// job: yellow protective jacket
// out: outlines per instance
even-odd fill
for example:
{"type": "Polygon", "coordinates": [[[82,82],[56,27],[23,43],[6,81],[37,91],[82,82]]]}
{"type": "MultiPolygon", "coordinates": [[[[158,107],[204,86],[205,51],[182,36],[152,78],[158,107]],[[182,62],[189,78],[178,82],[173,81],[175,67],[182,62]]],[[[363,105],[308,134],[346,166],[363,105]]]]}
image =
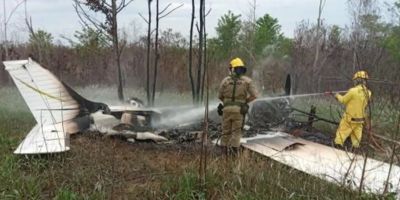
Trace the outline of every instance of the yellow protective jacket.
{"type": "Polygon", "coordinates": [[[366,107],[371,97],[371,91],[367,89],[364,85],[360,84],[352,88],[343,96],[339,94],[335,96],[338,100],[340,102],[346,106],[346,109],[343,118],[344,119],[348,120],[347,121],[357,122],[361,122],[365,121],[363,119],[367,116],[365,110],[366,107]]]}

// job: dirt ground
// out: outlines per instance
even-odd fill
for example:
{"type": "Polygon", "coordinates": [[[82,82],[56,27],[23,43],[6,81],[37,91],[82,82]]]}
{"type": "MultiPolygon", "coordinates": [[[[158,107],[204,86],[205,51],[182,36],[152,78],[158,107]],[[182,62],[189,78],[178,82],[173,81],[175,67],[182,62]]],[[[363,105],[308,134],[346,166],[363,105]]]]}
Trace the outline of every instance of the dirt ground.
{"type": "MultiPolygon", "coordinates": [[[[79,134],[71,138],[71,154],[68,159],[72,159],[65,163],[72,166],[64,166],[64,181],[68,181],[68,177],[81,175],[88,178],[81,184],[88,184],[106,191],[106,196],[110,198],[128,198],[159,197],[160,187],[165,180],[165,176],[173,176],[178,175],[184,172],[186,168],[190,168],[197,162],[200,145],[196,143],[168,144],[156,144],[152,142],[139,142],[131,143],[115,138],[104,137],[93,133],[88,134],[79,134]],[[70,171],[70,167],[76,168],[70,171]]],[[[78,187],[78,193],[89,191],[79,191],[91,186],[78,187]]]]}
{"type": "MultiPolygon", "coordinates": [[[[49,198],[53,196],[54,188],[61,188],[66,184],[69,190],[79,194],[85,194],[91,197],[106,199],[249,199],[286,199],[292,196],[298,199],[311,198],[319,198],[318,195],[321,191],[335,199],[335,192],[339,191],[346,197],[354,197],[352,193],[338,187],[279,164],[257,154],[246,150],[238,157],[228,160],[213,146],[209,146],[207,178],[207,185],[204,192],[200,191],[198,179],[198,169],[200,144],[194,142],[174,144],[156,144],[152,142],[139,142],[131,143],[115,138],[104,137],[94,133],[86,133],[73,136],[71,140],[71,150],[66,157],[60,157],[62,165],[56,172],[54,185],[49,181],[49,198]],[[98,197],[96,191],[100,192],[98,197]]],[[[50,175],[49,180],[53,179],[50,175]]]]}

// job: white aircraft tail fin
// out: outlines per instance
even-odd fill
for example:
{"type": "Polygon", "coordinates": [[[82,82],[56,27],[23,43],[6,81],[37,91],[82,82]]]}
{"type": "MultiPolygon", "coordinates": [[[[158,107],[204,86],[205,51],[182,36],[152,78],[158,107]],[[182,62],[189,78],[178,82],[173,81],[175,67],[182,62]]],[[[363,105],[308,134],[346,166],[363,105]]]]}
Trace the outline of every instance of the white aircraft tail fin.
{"type": "Polygon", "coordinates": [[[37,124],[30,132],[24,141],[20,145],[15,152],[23,154],[47,153],[60,152],[69,150],[68,140],[69,134],[78,132],[90,126],[90,118],[89,114],[98,110],[108,108],[105,104],[92,102],[85,99],[70,88],[49,71],[41,66],[36,62],[31,59],[26,60],[9,61],[3,62],[24,100],[28,106],[35,119],[37,124]]]}
{"type": "Polygon", "coordinates": [[[26,60],[10,61],[4,62],[5,68],[9,73],[38,124],[46,125],[50,125],[59,123],[73,119],[79,115],[79,104],[68,92],[62,83],[51,72],[44,68],[34,61],[30,59],[26,60]]]}

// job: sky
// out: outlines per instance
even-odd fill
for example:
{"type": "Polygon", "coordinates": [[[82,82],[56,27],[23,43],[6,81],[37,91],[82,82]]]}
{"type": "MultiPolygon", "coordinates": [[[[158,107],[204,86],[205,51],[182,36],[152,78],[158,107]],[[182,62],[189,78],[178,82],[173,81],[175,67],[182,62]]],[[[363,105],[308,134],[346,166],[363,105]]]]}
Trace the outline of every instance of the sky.
{"type": "MultiPolygon", "coordinates": [[[[72,38],[75,31],[82,28],[73,6],[72,0],[27,0],[27,5],[26,9],[28,14],[31,18],[35,29],[41,29],[51,33],[57,41],[65,42],[64,38],[72,38]]],[[[289,37],[293,37],[296,25],[303,20],[309,21],[315,23],[317,19],[319,0],[257,0],[256,16],[260,17],[267,13],[278,19],[281,29],[285,36],[289,37]]],[[[212,9],[206,19],[206,30],[211,37],[216,35],[215,29],[219,18],[230,10],[235,14],[241,14],[243,19],[247,19],[250,12],[250,3],[254,0],[206,0],[206,10],[212,9]]],[[[160,0],[160,9],[165,7],[167,4],[172,3],[172,7],[183,4],[180,8],[160,21],[160,26],[162,30],[171,29],[180,33],[187,38],[189,34],[191,9],[191,0],[160,0]]],[[[120,25],[127,33],[128,37],[134,38],[138,36],[146,33],[146,24],[139,14],[140,13],[147,17],[147,0],[134,0],[120,15],[118,20],[120,25]]],[[[335,24],[340,26],[344,26],[349,23],[349,16],[347,6],[347,0],[326,0],[322,16],[326,24],[335,24]]],[[[22,41],[26,40],[28,33],[24,23],[25,11],[23,4],[17,8],[9,21],[8,31],[9,39],[16,41],[22,41]]],[[[21,0],[1,0],[0,11],[1,31],[1,38],[3,41],[4,31],[3,3],[5,2],[7,15],[21,0]]],[[[386,2],[392,4],[394,0],[377,0],[382,5],[386,2]]]]}

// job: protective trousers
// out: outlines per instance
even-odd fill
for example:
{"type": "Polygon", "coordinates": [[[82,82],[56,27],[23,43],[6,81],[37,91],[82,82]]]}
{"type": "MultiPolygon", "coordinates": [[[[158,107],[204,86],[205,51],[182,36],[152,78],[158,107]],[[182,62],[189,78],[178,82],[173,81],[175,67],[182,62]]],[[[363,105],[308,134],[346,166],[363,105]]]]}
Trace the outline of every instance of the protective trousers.
{"type": "Polygon", "coordinates": [[[335,140],[335,144],[343,145],[346,139],[350,136],[351,138],[352,145],[354,148],[358,148],[362,137],[363,123],[357,122],[352,122],[351,119],[347,118],[348,117],[343,117],[341,121],[337,130],[335,140]]]}
{"type": "Polygon", "coordinates": [[[221,146],[232,147],[240,147],[240,140],[242,136],[243,119],[244,117],[240,112],[240,107],[238,106],[226,106],[223,110],[222,134],[221,141],[221,146]]]}

